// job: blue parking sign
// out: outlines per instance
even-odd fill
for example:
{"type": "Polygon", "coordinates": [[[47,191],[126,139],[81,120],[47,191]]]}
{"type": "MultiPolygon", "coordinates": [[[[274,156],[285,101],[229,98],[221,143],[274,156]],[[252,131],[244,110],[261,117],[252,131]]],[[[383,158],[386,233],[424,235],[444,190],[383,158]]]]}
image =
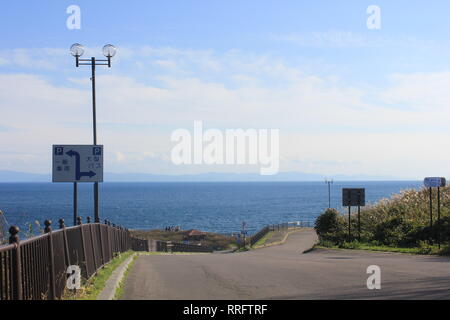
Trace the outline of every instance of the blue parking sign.
{"type": "Polygon", "coordinates": [[[64,148],[62,147],[54,147],[54,153],[56,156],[60,156],[64,154],[63,153],[64,148]]]}
{"type": "Polygon", "coordinates": [[[102,154],[102,148],[100,147],[93,147],[93,155],[96,156],[101,156],[102,154]]]}

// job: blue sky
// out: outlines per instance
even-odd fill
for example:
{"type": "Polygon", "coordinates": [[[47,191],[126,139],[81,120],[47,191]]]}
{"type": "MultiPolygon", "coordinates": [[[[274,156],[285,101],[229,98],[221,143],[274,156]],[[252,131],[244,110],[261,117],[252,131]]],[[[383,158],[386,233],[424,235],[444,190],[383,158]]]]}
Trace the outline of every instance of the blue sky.
{"type": "Polygon", "coordinates": [[[323,61],[330,69],[341,63],[340,72],[368,82],[375,81],[389,71],[434,71],[450,64],[442,50],[448,51],[450,47],[446,39],[450,29],[448,18],[450,3],[443,1],[350,1],[190,1],[62,1],[46,1],[32,2],[20,0],[5,4],[0,14],[2,43],[0,48],[65,48],[73,42],[82,42],[86,46],[98,46],[106,42],[115,44],[120,48],[146,45],[162,47],[175,47],[181,49],[201,49],[221,52],[233,49],[259,54],[270,53],[296,63],[308,59],[323,61]],[[282,37],[310,37],[314,33],[329,33],[333,31],[345,33],[350,32],[373,44],[330,46],[324,44],[308,45],[295,45],[295,41],[282,41],[282,37]],[[376,3],[382,10],[382,29],[375,31],[366,29],[366,7],[376,3]],[[71,4],[79,5],[82,13],[82,30],[69,30],[65,27],[66,9],[71,4]],[[383,41],[388,41],[390,46],[381,48],[383,41]],[[353,67],[364,68],[366,76],[362,77],[362,71],[353,67]]]}
{"type": "Polygon", "coordinates": [[[20,0],[3,4],[0,14],[0,108],[3,115],[0,121],[0,170],[16,170],[34,172],[48,172],[50,168],[49,146],[54,143],[88,143],[90,139],[89,69],[76,69],[67,49],[75,42],[83,43],[87,50],[86,56],[101,56],[101,46],[112,42],[119,50],[111,69],[98,69],[98,93],[100,142],[104,143],[109,154],[108,171],[179,174],[216,171],[231,172],[258,172],[255,167],[174,166],[169,160],[171,145],[170,133],[180,127],[191,128],[194,120],[202,120],[211,128],[278,128],[281,132],[281,171],[300,171],[316,173],[390,175],[402,178],[420,178],[424,175],[445,175],[449,153],[442,144],[450,135],[448,128],[450,74],[449,1],[235,1],[29,1],[20,0]],[[368,5],[378,5],[381,10],[381,30],[369,30],[366,25],[368,5]],[[81,8],[81,30],[66,29],[67,9],[72,4],[81,8]]]}

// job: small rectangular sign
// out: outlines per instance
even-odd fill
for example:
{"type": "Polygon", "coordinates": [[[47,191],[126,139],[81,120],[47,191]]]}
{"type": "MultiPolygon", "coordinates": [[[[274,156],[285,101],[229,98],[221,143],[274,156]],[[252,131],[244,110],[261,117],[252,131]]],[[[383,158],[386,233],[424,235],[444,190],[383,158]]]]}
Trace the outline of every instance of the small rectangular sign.
{"type": "Polygon", "coordinates": [[[446,185],[446,179],[442,177],[428,177],[424,179],[424,183],[425,187],[429,188],[434,187],[445,187],[446,185]]]}
{"type": "Polygon", "coordinates": [[[343,206],[365,206],[365,189],[363,188],[343,188],[342,191],[342,200],[343,206]]]}
{"type": "Polygon", "coordinates": [[[52,153],[53,155],[53,159],[52,182],[103,182],[103,145],[53,145],[52,153]]]}

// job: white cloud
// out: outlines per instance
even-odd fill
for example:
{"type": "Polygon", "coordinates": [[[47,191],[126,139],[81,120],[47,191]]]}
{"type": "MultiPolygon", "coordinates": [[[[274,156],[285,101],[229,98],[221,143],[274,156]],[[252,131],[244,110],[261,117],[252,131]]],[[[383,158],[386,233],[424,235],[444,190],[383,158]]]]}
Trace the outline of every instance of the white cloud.
{"type": "Polygon", "coordinates": [[[446,112],[449,108],[449,104],[450,72],[435,72],[433,73],[423,73],[401,74],[392,75],[390,79],[392,85],[380,95],[383,100],[391,105],[403,106],[408,108],[420,110],[428,112],[438,111],[442,111],[446,112]]]}
{"type": "Polygon", "coordinates": [[[32,49],[19,48],[15,49],[6,49],[0,50],[0,65],[5,66],[10,66],[31,69],[58,70],[60,66],[65,64],[64,62],[69,54],[67,50],[55,48],[34,48],[32,49]]]}
{"type": "Polygon", "coordinates": [[[117,151],[114,153],[116,157],[116,161],[120,163],[121,162],[125,161],[126,157],[124,153],[119,151],[117,151]]]}
{"type": "Polygon", "coordinates": [[[430,40],[407,35],[398,35],[394,37],[383,35],[375,35],[373,32],[369,33],[362,33],[339,30],[329,30],[323,31],[298,33],[270,34],[269,39],[278,42],[283,42],[302,47],[313,47],[342,48],[346,47],[353,48],[359,48],[368,47],[375,48],[398,47],[405,47],[417,49],[420,48],[434,48],[438,46],[436,43],[430,40]]]}
{"type": "MultiPolygon", "coordinates": [[[[192,129],[193,120],[202,120],[207,127],[230,128],[281,128],[281,171],[307,171],[327,174],[344,173],[388,174],[406,177],[417,177],[427,172],[428,168],[445,168],[444,159],[450,157],[450,149],[441,147],[440,143],[448,138],[447,123],[450,111],[446,104],[449,98],[450,73],[397,74],[389,78],[389,87],[369,87],[356,84],[344,85],[336,75],[319,76],[305,73],[301,68],[286,65],[281,59],[271,59],[268,55],[257,56],[231,51],[221,55],[208,51],[185,51],[168,48],[156,49],[147,47],[140,50],[123,49],[122,63],[126,64],[129,58],[138,55],[147,57],[145,64],[162,66],[152,77],[129,75],[125,76],[119,72],[108,75],[101,74],[97,76],[98,98],[99,141],[105,145],[105,152],[110,155],[109,169],[122,172],[183,173],[232,170],[224,167],[175,167],[170,162],[170,132],[181,127],[192,129]]],[[[52,77],[24,74],[0,74],[0,126],[15,128],[0,131],[1,155],[10,154],[0,158],[0,168],[42,172],[50,169],[50,145],[56,143],[90,143],[92,139],[91,128],[91,101],[90,82],[88,78],[69,78],[55,83],[52,77]],[[14,162],[14,153],[23,151],[35,157],[32,162],[21,156],[14,162]]],[[[233,167],[233,171],[251,169],[233,167]]],[[[25,60],[20,62],[24,66],[28,64],[25,60]]],[[[58,50],[49,54],[60,54],[58,50]]]]}

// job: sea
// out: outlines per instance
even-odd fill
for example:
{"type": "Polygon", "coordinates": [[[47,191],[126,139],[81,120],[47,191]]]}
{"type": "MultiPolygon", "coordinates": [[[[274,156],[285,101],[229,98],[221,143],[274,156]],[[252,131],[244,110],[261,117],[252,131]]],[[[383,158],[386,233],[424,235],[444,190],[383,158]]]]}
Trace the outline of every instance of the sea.
{"type": "MultiPolygon", "coordinates": [[[[163,229],[169,226],[179,226],[182,230],[195,229],[204,231],[231,234],[240,230],[244,221],[250,235],[268,224],[296,221],[314,221],[328,206],[328,186],[323,182],[153,182],[149,183],[141,182],[105,182],[100,185],[100,220],[107,219],[116,224],[131,229],[163,229]]],[[[9,225],[17,225],[22,231],[31,229],[38,230],[38,223],[41,227],[46,219],[52,220],[54,229],[58,226],[57,220],[64,218],[67,226],[73,225],[73,185],[62,183],[0,183],[0,210],[4,213],[9,225]]],[[[347,209],[342,208],[342,188],[353,187],[366,189],[366,204],[373,204],[405,189],[417,189],[422,187],[422,181],[361,181],[343,182],[335,181],[331,186],[331,206],[345,213],[347,209]]],[[[78,213],[85,221],[89,215],[93,220],[93,185],[79,183],[78,188],[78,213]]]]}

